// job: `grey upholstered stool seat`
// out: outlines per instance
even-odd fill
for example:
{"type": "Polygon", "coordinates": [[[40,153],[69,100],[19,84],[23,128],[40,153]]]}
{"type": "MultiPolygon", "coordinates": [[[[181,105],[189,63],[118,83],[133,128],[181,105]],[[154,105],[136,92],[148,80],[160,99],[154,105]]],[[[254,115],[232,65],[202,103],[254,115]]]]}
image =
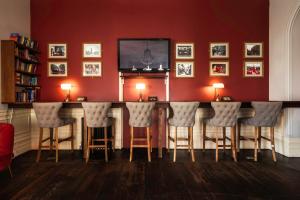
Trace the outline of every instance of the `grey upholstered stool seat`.
{"type": "Polygon", "coordinates": [[[194,153],[193,140],[193,127],[195,123],[195,116],[197,109],[199,106],[199,102],[170,102],[170,106],[171,106],[173,112],[168,121],[168,152],[170,148],[170,141],[174,142],[174,154],[173,161],[176,162],[176,155],[177,147],[188,147],[188,149],[191,153],[191,157],[193,162],[195,161],[194,153]],[[186,139],[185,137],[179,138],[177,136],[177,128],[180,127],[187,127],[188,131],[188,136],[186,139]],[[175,127],[175,133],[174,137],[170,137],[170,130],[172,126],[175,127]],[[177,142],[179,141],[186,141],[189,143],[186,145],[178,145],[177,142]]]}
{"type": "Polygon", "coordinates": [[[115,147],[115,123],[114,125],[115,120],[112,118],[111,107],[112,103],[110,102],[83,102],[82,105],[84,112],[86,124],[88,129],[87,133],[88,133],[87,137],[88,141],[87,142],[86,157],[86,161],[87,163],[89,159],[90,149],[99,148],[104,148],[105,152],[105,160],[107,163],[108,159],[108,150],[107,146],[109,140],[110,142],[111,140],[113,151],[115,147]],[[104,139],[94,139],[93,134],[94,136],[94,128],[104,128],[104,139]],[[107,128],[112,125],[112,137],[108,140],[107,133],[107,128]],[[104,142],[104,145],[95,145],[94,143],[95,141],[99,141],[104,142]]]}
{"type": "Polygon", "coordinates": [[[208,141],[212,141],[216,143],[216,163],[218,160],[218,148],[222,146],[224,151],[226,147],[231,147],[232,153],[233,158],[235,162],[237,161],[236,154],[236,143],[235,145],[236,137],[236,126],[239,109],[242,103],[238,102],[212,102],[211,104],[213,108],[214,112],[214,113],[213,117],[209,118],[203,120],[203,150],[205,150],[205,142],[208,141]],[[215,138],[211,138],[206,136],[206,128],[207,124],[208,126],[217,127],[222,127],[223,131],[223,144],[219,145],[218,137],[218,133],[216,131],[215,138]],[[226,127],[231,127],[231,138],[227,137],[226,136],[226,127]],[[231,145],[226,145],[226,139],[231,141],[231,145]]]}
{"type": "Polygon", "coordinates": [[[33,103],[33,108],[35,112],[37,119],[38,125],[40,128],[39,144],[38,148],[38,152],[36,161],[39,162],[41,153],[41,149],[44,148],[48,147],[51,151],[53,147],[53,128],[55,131],[55,138],[56,158],[56,162],[58,162],[58,152],[59,146],[58,148],[59,143],[66,141],[71,141],[71,147],[73,151],[74,149],[73,123],[75,122],[75,119],[71,118],[63,118],[59,117],[59,111],[62,107],[62,103],[58,102],[54,102],[52,103],[33,103]],[[70,125],[70,128],[71,136],[67,138],[61,139],[58,138],[58,127],[67,126],[65,125],[70,125]],[[50,128],[50,135],[47,139],[43,139],[43,128],[50,128]],[[44,141],[45,142],[49,140],[51,145],[47,146],[43,146],[44,141]]]}
{"type": "Polygon", "coordinates": [[[152,142],[151,129],[150,129],[152,121],[152,111],[156,103],[152,102],[126,102],[126,107],[127,107],[129,111],[129,115],[130,135],[131,135],[130,140],[130,162],[132,161],[133,153],[133,147],[143,148],[147,148],[148,152],[148,161],[151,162],[151,156],[152,142]],[[134,128],[136,127],[141,127],[146,128],[146,132],[147,136],[146,138],[134,138],[134,128]],[[145,145],[138,144],[134,144],[135,141],[146,141],[147,144],[145,145]]]}
{"type": "Polygon", "coordinates": [[[240,144],[240,140],[245,140],[254,141],[254,160],[257,161],[257,151],[261,149],[261,139],[264,139],[271,142],[273,161],[276,162],[275,146],[274,135],[274,127],[276,124],[281,111],[282,106],[282,102],[251,102],[252,107],[254,108],[255,114],[253,117],[249,118],[243,118],[239,119],[238,128],[238,151],[240,144]],[[255,128],[255,134],[254,138],[249,137],[241,136],[241,124],[248,126],[254,126],[255,128]],[[261,135],[261,127],[269,127],[270,129],[270,138],[265,137],[261,135]]]}

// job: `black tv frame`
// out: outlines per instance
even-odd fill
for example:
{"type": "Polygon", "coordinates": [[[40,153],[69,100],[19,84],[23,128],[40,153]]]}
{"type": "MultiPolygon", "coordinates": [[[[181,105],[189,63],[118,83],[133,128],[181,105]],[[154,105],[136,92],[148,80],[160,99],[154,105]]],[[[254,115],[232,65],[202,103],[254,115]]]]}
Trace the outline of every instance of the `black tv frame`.
{"type": "Polygon", "coordinates": [[[170,72],[171,66],[170,67],[171,63],[171,39],[169,38],[119,38],[117,43],[118,43],[117,47],[118,55],[118,70],[119,72],[130,73],[163,73],[170,72]],[[133,71],[129,69],[121,69],[120,66],[121,65],[120,60],[120,41],[124,40],[133,40],[131,41],[138,40],[136,41],[143,40],[154,40],[152,41],[167,40],[168,42],[168,68],[163,70],[164,71],[159,71],[154,69],[150,71],[144,71],[140,69],[133,71]]]}

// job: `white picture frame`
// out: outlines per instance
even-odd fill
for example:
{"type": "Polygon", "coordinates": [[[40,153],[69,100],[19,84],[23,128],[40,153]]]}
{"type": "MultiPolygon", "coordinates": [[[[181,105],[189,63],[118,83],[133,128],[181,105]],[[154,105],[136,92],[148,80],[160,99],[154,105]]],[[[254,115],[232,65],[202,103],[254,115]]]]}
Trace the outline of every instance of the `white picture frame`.
{"type": "Polygon", "coordinates": [[[65,43],[52,43],[48,44],[48,58],[51,59],[66,59],[67,57],[67,44],[65,43]]]}
{"type": "Polygon", "coordinates": [[[102,44],[100,43],[83,43],[83,58],[101,58],[102,56],[102,44]]]}
{"type": "Polygon", "coordinates": [[[87,77],[101,77],[102,75],[102,62],[98,61],[96,62],[83,62],[82,65],[82,76],[87,77]]]}
{"type": "Polygon", "coordinates": [[[48,62],[48,77],[67,77],[68,73],[68,66],[67,62],[64,62],[55,61],[51,62],[48,62]]]}

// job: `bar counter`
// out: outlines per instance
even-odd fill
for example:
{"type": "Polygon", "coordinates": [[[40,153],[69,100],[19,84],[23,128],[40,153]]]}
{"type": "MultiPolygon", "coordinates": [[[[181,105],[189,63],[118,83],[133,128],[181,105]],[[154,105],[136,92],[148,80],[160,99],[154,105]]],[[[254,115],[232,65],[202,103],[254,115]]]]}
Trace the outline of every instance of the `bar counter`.
{"type": "MultiPolygon", "coordinates": [[[[158,122],[159,126],[158,135],[158,157],[162,159],[162,142],[163,128],[166,123],[166,110],[169,106],[169,102],[165,101],[159,101],[157,102],[156,103],[156,108],[154,108],[158,110],[158,122]]],[[[9,105],[8,103],[8,108],[15,109],[31,109],[32,107],[32,103],[10,103],[9,105]]],[[[300,101],[283,101],[283,108],[300,108],[300,101]]],[[[64,102],[63,104],[63,108],[69,109],[76,108],[82,108],[81,102],[64,102]]],[[[112,108],[125,108],[126,106],[126,102],[122,102],[116,101],[112,103],[112,108]]],[[[200,102],[199,107],[200,108],[211,108],[211,102],[200,102]]],[[[252,108],[251,103],[250,101],[244,101],[246,102],[242,102],[241,108],[252,108]]],[[[86,142],[86,128],[84,128],[83,139],[84,150],[85,150],[86,142]]]]}

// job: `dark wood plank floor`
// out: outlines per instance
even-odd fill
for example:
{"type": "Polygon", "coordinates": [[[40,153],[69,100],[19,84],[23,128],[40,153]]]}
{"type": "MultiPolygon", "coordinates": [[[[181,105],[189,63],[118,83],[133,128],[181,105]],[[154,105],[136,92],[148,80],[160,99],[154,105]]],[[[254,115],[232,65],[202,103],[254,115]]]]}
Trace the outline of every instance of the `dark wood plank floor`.
{"type": "Polygon", "coordinates": [[[154,159],[151,163],[147,162],[146,150],[134,150],[134,162],[128,162],[129,154],[127,150],[119,151],[111,154],[110,161],[105,164],[102,152],[97,152],[96,156],[87,164],[82,160],[79,152],[72,153],[68,151],[60,152],[60,162],[56,165],[52,155],[48,152],[43,152],[41,163],[35,164],[36,151],[32,151],[17,157],[14,161],[12,166],[14,177],[10,179],[8,171],[0,172],[0,199],[84,199],[88,200],[93,199],[300,199],[300,158],[288,158],[278,155],[278,162],[273,164],[270,151],[266,150],[261,152],[260,159],[258,163],[246,159],[247,155],[252,155],[252,151],[245,151],[241,152],[239,163],[234,163],[231,159],[228,151],[226,156],[220,155],[220,162],[214,163],[214,151],[210,150],[203,154],[200,150],[196,152],[196,162],[192,163],[187,151],[179,151],[176,164],[172,162],[172,155],[166,154],[163,159],[157,159],[155,150],[152,154],[154,159]]]}

